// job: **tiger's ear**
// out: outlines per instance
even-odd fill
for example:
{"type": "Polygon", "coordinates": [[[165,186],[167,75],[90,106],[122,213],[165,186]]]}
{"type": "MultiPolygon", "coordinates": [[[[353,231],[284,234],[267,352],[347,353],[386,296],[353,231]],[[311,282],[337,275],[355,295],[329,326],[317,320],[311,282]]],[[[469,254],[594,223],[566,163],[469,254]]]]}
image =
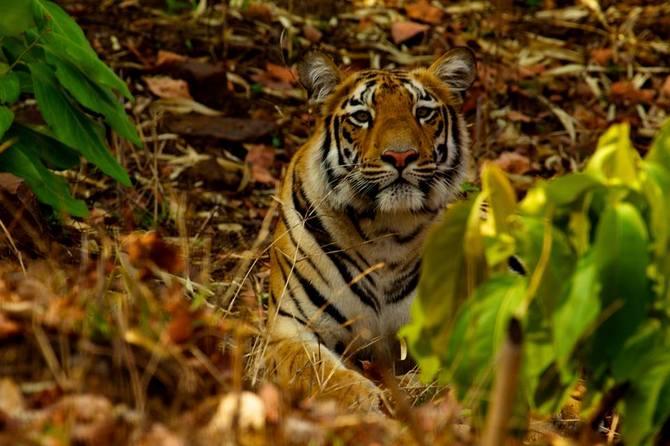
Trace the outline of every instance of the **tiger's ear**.
{"type": "Polygon", "coordinates": [[[340,80],[340,71],[330,57],[320,52],[310,52],[305,57],[297,66],[299,77],[302,84],[306,89],[312,102],[318,103],[322,103],[330,93],[332,93],[340,80]]]}
{"type": "Polygon", "coordinates": [[[466,47],[457,47],[448,51],[432,64],[429,69],[437,78],[446,83],[449,88],[454,91],[461,92],[466,90],[471,86],[475,79],[476,75],[476,62],[474,52],[466,47]]]}

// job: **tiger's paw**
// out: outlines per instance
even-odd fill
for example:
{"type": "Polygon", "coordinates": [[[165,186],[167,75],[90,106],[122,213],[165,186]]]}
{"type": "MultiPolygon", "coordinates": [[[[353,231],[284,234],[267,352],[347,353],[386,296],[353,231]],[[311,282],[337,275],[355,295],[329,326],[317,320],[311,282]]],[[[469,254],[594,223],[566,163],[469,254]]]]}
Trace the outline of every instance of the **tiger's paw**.
{"type": "Polygon", "coordinates": [[[365,412],[377,412],[381,411],[381,405],[383,401],[383,391],[371,381],[356,371],[347,369],[340,369],[335,371],[332,376],[325,384],[318,397],[332,399],[338,402],[339,405],[358,411],[365,412]]]}

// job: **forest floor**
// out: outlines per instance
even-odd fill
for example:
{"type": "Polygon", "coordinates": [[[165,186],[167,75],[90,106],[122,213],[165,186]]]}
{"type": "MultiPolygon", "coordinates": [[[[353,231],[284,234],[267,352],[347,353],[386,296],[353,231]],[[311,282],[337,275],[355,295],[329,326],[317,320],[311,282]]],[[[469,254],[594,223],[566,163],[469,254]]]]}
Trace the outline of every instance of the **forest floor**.
{"type": "MultiPolygon", "coordinates": [[[[87,165],[69,175],[75,197],[85,199],[92,213],[86,220],[52,217],[19,179],[0,176],[0,444],[96,445],[325,444],[475,444],[463,411],[444,390],[427,399],[409,376],[399,386],[408,393],[414,408],[391,415],[351,414],[330,403],[296,401],[275,386],[257,381],[252,361],[262,341],[263,300],[267,298],[268,258],[266,250],[273,224],[272,198],[286,163],[310,133],[315,117],[291,67],[309,48],[319,47],[346,70],[426,64],[452,46],[467,45],[478,54],[478,78],[466,97],[464,111],[475,145],[470,187],[477,187],[477,169],[486,159],[498,163],[509,175],[520,196],[535,181],[578,170],[594,149],[599,135],[613,122],[630,121],[634,146],[643,154],[670,107],[670,3],[658,1],[482,1],[320,0],[297,2],[138,0],[62,0],[58,2],[80,23],[101,58],[127,81],[136,100],[127,106],[146,144],[141,150],[110,134],[110,146],[132,177],[134,188],[123,188],[87,165]]],[[[563,441],[580,423],[532,423],[524,442],[544,444],[563,441]]],[[[25,102],[17,113],[36,116],[34,102],[25,102]]],[[[603,433],[602,443],[616,442],[615,432],[603,433]]]]}

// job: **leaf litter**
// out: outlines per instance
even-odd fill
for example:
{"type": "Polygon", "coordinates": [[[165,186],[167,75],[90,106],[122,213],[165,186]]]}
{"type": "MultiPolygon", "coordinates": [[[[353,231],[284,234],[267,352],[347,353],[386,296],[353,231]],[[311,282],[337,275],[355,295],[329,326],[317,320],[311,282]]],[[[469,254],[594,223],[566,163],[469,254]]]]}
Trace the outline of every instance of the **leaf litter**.
{"type": "MultiPolygon", "coordinates": [[[[646,147],[670,107],[670,21],[670,6],[664,3],[626,1],[531,2],[358,0],[354,1],[193,2],[197,6],[171,15],[161,0],[110,2],[65,0],[60,2],[81,24],[99,55],[127,80],[137,102],[128,106],[146,147],[140,150],[112,137],[111,148],[133,177],[133,188],[121,188],[87,166],[69,176],[75,194],[94,209],[89,220],[50,220],[21,183],[3,176],[1,189],[0,286],[0,440],[33,444],[335,444],[476,444],[464,413],[447,390],[418,384],[414,374],[399,376],[400,386],[410,397],[413,417],[352,414],[324,401],[295,402],[283,390],[256,380],[252,359],[262,347],[262,302],[266,299],[274,189],[285,165],[310,133],[314,118],[295,76],[294,63],[313,45],[328,53],[345,69],[392,68],[428,63],[451,46],[467,45],[477,53],[479,76],[463,103],[477,166],[490,159],[509,172],[519,195],[537,178],[547,178],[580,168],[592,152],[598,135],[613,122],[629,121],[635,147],[646,147]]],[[[526,439],[531,444],[579,444],[574,413],[555,422],[532,420],[526,439]]],[[[28,115],[35,104],[26,103],[18,112],[28,115]]],[[[603,443],[617,438],[613,433],[602,435],[603,443]]]]}

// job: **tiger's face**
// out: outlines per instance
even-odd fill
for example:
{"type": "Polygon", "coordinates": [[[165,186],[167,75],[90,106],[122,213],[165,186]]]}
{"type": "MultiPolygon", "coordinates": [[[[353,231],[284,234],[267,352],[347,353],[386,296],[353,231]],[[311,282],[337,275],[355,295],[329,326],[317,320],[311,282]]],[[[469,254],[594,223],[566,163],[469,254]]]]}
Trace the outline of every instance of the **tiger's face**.
{"type": "Polygon", "coordinates": [[[457,110],[460,105],[459,93],[469,87],[474,78],[475,66],[474,58],[469,50],[459,48],[449,52],[427,69],[383,71],[371,70],[351,74],[343,79],[332,62],[323,55],[311,55],[299,68],[302,82],[312,91],[312,97],[323,104],[323,132],[319,155],[331,201],[338,206],[352,206],[360,211],[391,212],[414,212],[441,209],[457,189],[466,167],[468,136],[462,117],[457,110]]]}

